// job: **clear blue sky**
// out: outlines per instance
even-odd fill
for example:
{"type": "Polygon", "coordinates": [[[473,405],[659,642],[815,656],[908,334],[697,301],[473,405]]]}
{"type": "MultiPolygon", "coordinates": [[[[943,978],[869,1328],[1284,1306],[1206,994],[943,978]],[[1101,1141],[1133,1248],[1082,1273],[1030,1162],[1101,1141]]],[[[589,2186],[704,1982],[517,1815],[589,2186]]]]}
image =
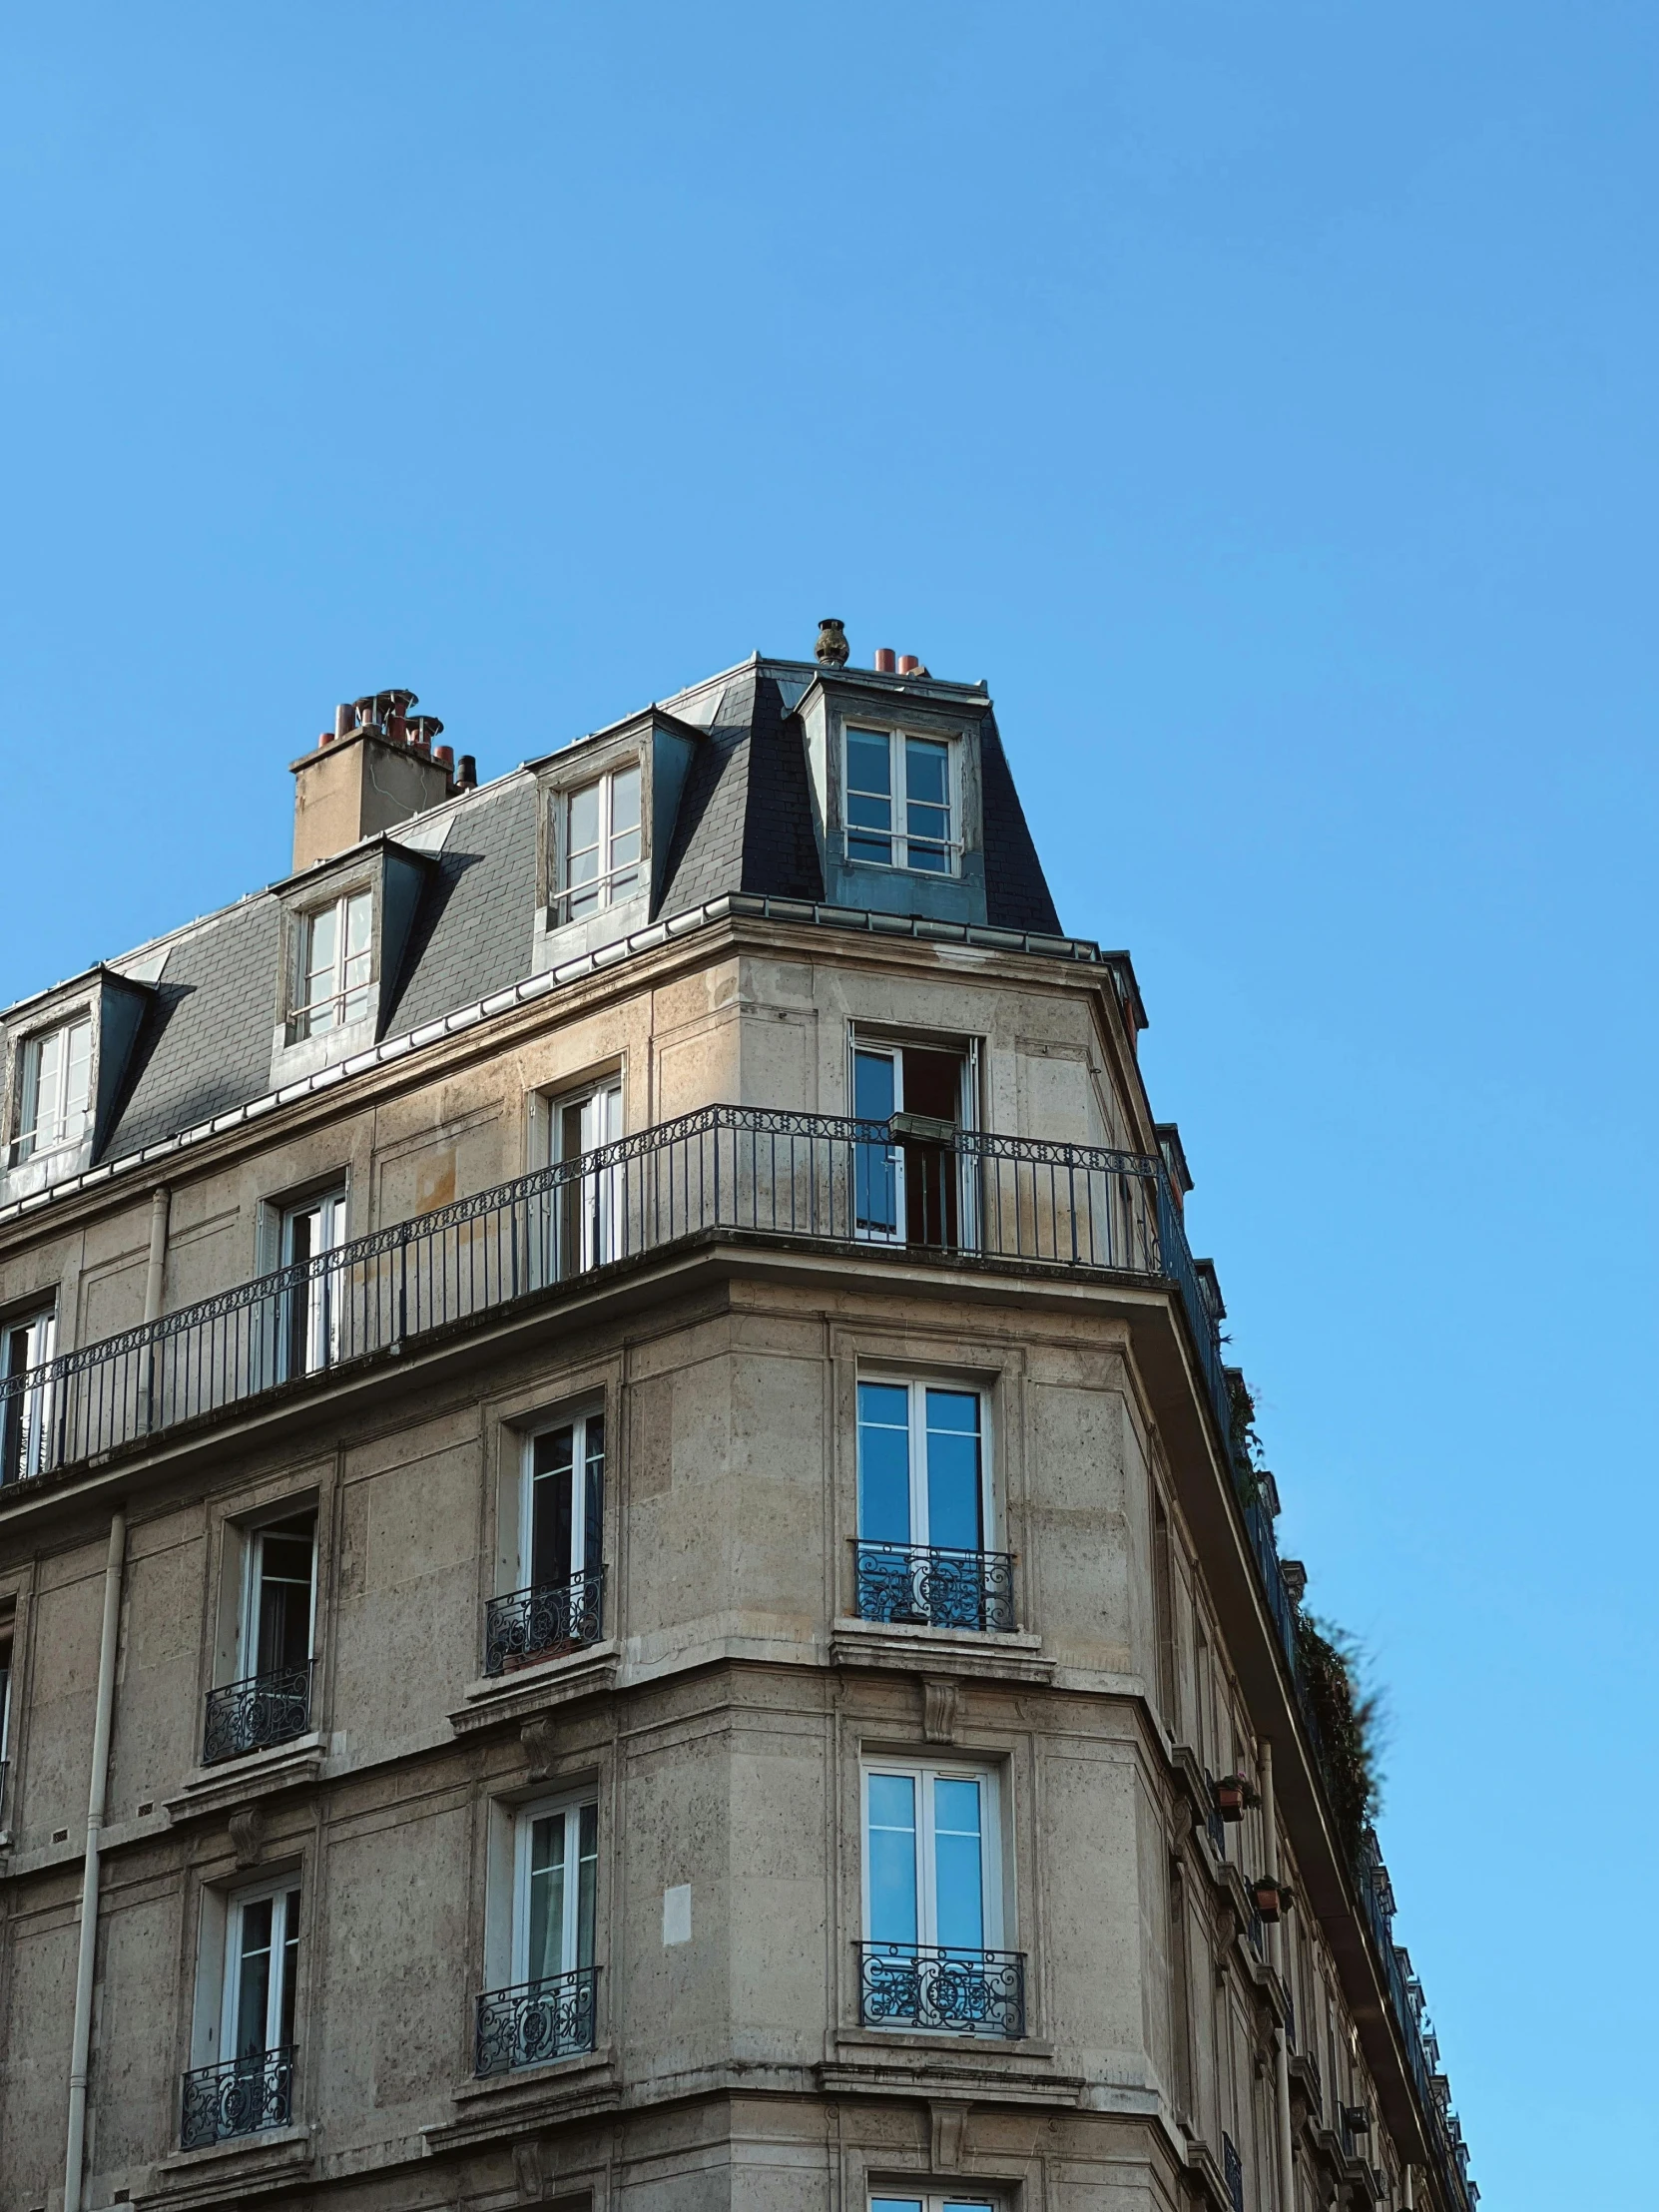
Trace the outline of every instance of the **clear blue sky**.
{"type": "Polygon", "coordinates": [[[1133,950],[1153,1019],[1145,1065],[1196,1166],[1196,1240],[1216,1257],[1313,1600],[1364,1638],[1392,1714],[1384,1840],[1489,2206],[1515,2212],[1645,2199],[1650,2180],[1659,1937],[1648,1892],[1659,1792],[1653,1708],[1654,993],[1657,15],[1636,4],[891,6],[418,4],[19,6],[0,35],[4,482],[0,554],[0,1002],[283,873],[293,758],[344,696],[406,682],[490,775],[751,652],[809,653],[819,615],[991,688],[1067,927],[1133,950]]]}

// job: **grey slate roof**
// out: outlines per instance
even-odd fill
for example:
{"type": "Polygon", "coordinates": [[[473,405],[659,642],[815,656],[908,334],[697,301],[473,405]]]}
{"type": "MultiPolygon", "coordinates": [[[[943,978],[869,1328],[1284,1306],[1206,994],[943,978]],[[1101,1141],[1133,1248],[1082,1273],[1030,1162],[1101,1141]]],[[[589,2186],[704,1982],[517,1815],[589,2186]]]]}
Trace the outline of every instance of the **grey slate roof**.
{"type": "MultiPolygon", "coordinates": [[[[809,665],[755,661],[666,704],[707,732],[688,773],[665,862],[655,920],[738,891],[812,901],[825,897],[802,729],[794,711],[813,672],[809,665]]],[[[272,1047],[277,1012],[282,909],[276,893],[264,890],[149,947],[148,974],[165,945],[165,958],[101,1152],[103,1159],[122,1158],[266,1095],[272,1087],[272,1047]]],[[[410,824],[410,840],[428,848],[447,818],[447,828],[388,998],[384,1036],[400,1035],[520,982],[531,973],[537,870],[537,783],[533,770],[523,768],[410,824]]],[[[986,699],[981,744],[988,923],[997,927],[1058,934],[1059,925],[986,699]]]]}

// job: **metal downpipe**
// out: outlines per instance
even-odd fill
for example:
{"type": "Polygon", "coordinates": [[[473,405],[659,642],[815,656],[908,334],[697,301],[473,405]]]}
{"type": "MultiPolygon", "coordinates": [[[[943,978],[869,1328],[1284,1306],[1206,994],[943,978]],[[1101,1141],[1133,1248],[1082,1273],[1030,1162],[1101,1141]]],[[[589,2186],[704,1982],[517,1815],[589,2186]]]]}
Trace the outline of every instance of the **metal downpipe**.
{"type": "MultiPolygon", "coordinates": [[[[1281,2197],[1284,2212],[1296,2212],[1295,2167],[1288,2066],[1288,2035],[1285,2023],[1280,2023],[1275,2034],[1275,2082],[1281,2197]]],[[[1279,1866],[1272,1745],[1265,1739],[1261,1746],[1262,1804],[1266,1877],[1278,1882],[1279,1866]]],[[[1269,1925],[1270,1960],[1275,1974],[1287,1988],[1282,1919],[1269,1925]]]]}
{"type": "Polygon", "coordinates": [[[118,1506],[112,1514],[106,1566],[93,1751],[81,1903],[70,2077],[64,2200],[64,2212],[81,2212],[92,2004],[97,1940],[101,1838],[106,1802],[126,1533],[125,1510],[118,1506]]]}

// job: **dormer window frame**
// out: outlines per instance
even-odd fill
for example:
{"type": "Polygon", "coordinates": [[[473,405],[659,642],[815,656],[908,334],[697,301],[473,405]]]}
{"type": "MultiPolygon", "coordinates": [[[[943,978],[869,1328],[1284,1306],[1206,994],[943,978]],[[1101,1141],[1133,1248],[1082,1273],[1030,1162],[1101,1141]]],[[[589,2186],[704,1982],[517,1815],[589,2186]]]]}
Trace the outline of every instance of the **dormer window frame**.
{"type": "Polygon", "coordinates": [[[645,720],[612,742],[559,755],[542,770],[540,801],[540,916],[542,929],[550,936],[602,922],[607,913],[640,900],[649,905],[653,865],[650,775],[650,722],[645,720]],[[570,880],[570,802],[597,786],[599,790],[597,856],[606,863],[575,884],[570,880]],[[637,856],[611,861],[611,846],[615,834],[612,802],[616,778],[632,774],[638,781],[637,856]],[[596,902],[573,914],[570,900],[597,892],[596,902]]]}
{"type": "Polygon", "coordinates": [[[380,967],[380,902],[371,871],[361,870],[344,882],[329,884],[326,898],[299,902],[288,917],[283,1035],[289,1046],[329,1035],[374,1018],[380,967]],[[317,996],[310,995],[307,986],[321,971],[311,963],[318,923],[332,916],[336,940],[328,969],[333,987],[317,996]],[[353,915],[367,905],[366,941],[355,954],[351,949],[350,932],[353,915]],[[353,962],[365,963],[361,973],[352,977],[353,962]],[[324,1024],[317,1021],[320,1010],[332,1015],[324,1024]]]}
{"type": "Polygon", "coordinates": [[[625,754],[584,781],[566,786],[555,796],[552,840],[554,875],[549,903],[549,927],[591,920],[604,910],[634,898],[649,882],[643,812],[645,773],[640,753],[625,754]],[[595,796],[591,838],[586,822],[581,825],[583,843],[577,845],[576,804],[592,792],[595,796]],[[576,861],[593,854],[593,870],[575,874],[576,861]],[[632,788],[618,816],[619,785],[632,788]]]}
{"type": "Polygon", "coordinates": [[[928,726],[918,727],[914,718],[844,712],[837,719],[841,855],[846,865],[949,879],[960,876],[963,849],[963,734],[928,726]],[[911,745],[944,753],[945,787],[942,804],[934,798],[934,788],[925,784],[919,794],[912,791],[911,745]],[[853,766],[854,741],[879,738],[886,741],[886,790],[880,791],[873,778],[853,766]],[[918,861],[917,852],[943,854],[942,867],[918,861]],[[889,847],[886,859],[865,848],[883,842],[889,847]],[[883,803],[888,815],[884,824],[874,818],[883,803]],[[942,835],[936,833],[939,814],[943,814],[942,835]]]}
{"type": "Polygon", "coordinates": [[[6,1103],[4,1167],[9,1171],[81,1146],[92,1132],[97,1092],[98,1021],[91,992],[51,1009],[48,1017],[20,1027],[11,1043],[6,1103]],[[56,1125],[43,1137],[39,1121],[41,1085],[48,1050],[64,1039],[63,1062],[55,1076],[61,1093],[65,1088],[64,1079],[74,1064],[72,1037],[80,1029],[86,1032],[85,1050],[80,1065],[80,1105],[71,1107],[61,1095],[53,1111],[56,1125]],[[24,1128],[24,1115],[30,1114],[30,1127],[24,1128]]]}

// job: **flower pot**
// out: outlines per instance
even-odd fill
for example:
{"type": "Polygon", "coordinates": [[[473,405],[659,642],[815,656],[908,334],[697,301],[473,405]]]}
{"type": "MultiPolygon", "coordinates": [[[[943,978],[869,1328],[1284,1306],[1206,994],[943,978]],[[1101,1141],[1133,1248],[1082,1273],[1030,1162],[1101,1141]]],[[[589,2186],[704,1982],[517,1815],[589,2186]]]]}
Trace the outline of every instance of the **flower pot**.
{"type": "Polygon", "coordinates": [[[1243,1777],[1237,1775],[1222,1778],[1215,1785],[1217,1809],[1224,1821],[1234,1823],[1242,1821],[1245,1809],[1246,1787],[1243,1777]]]}
{"type": "Polygon", "coordinates": [[[1281,1892],[1278,1884],[1264,1879],[1254,1886],[1254,1902],[1259,1917],[1265,1923],[1274,1923],[1280,1921],[1282,1908],[1281,1892]]]}

